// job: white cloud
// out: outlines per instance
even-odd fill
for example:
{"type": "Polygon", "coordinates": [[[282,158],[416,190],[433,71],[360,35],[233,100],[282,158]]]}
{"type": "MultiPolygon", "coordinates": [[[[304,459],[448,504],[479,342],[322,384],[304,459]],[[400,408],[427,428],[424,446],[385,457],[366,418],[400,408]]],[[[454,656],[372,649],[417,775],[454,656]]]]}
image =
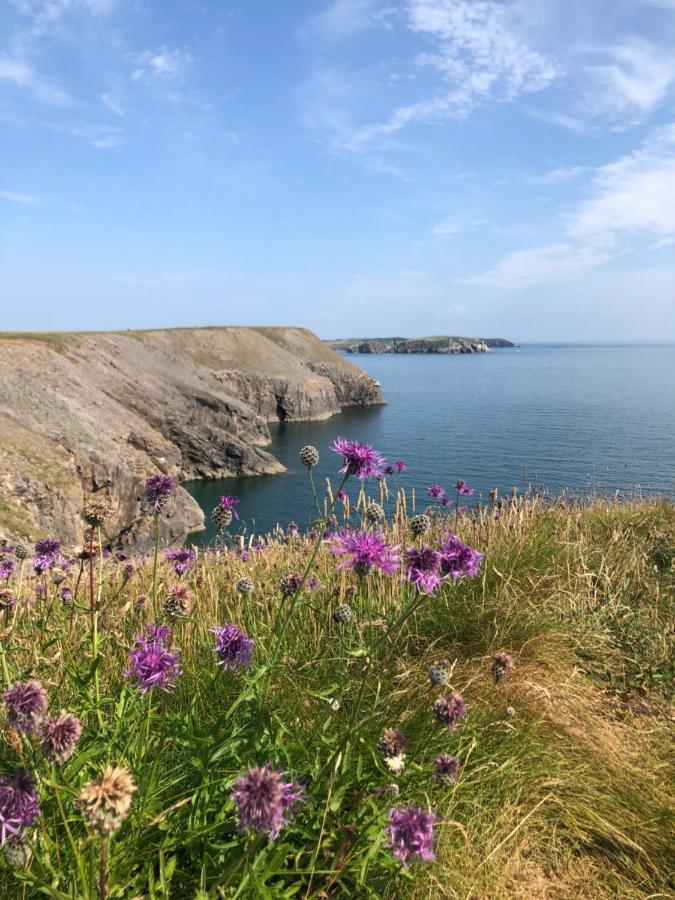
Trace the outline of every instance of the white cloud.
{"type": "Polygon", "coordinates": [[[136,67],[131,75],[132,80],[148,81],[174,81],[183,77],[191,61],[191,55],[183,49],[163,47],[156,51],[145,51],[136,57],[136,67]]]}
{"type": "Polygon", "coordinates": [[[107,108],[116,115],[120,117],[124,117],[126,113],[126,109],[122,100],[116,91],[114,91],[101,93],[100,99],[107,108]]]}
{"type": "Polygon", "coordinates": [[[569,166],[557,167],[543,174],[529,176],[527,180],[533,184],[545,185],[556,184],[574,179],[578,177],[588,170],[587,167],[575,165],[569,166]]]}
{"type": "Polygon", "coordinates": [[[119,146],[122,142],[123,132],[119,127],[86,123],[60,122],[48,122],[43,124],[45,128],[85,140],[92,146],[101,149],[107,149],[119,146]]]}
{"type": "Polygon", "coordinates": [[[450,216],[440,221],[433,227],[432,234],[438,237],[449,237],[464,232],[474,231],[487,224],[487,220],[479,217],[463,216],[450,216]]]}
{"type": "Polygon", "coordinates": [[[382,7],[378,0],[334,0],[324,10],[312,18],[300,31],[300,37],[317,40],[327,43],[338,41],[373,27],[391,28],[390,19],[397,14],[397,7],[393,5],[382,7]]]}
{"type": "Polygon", "coordinates": [[[37,195],[7,190],[0,190],[0,198],[6,201],[20,205],[35,207],[41,206],[45,203],[44,198],[37,195]]]}
{"type": "Polygon", "coordinates": [[[4,81],[9,83],[18,89],[26,91],[36,100],[43,103],[53,105],[68,105],[71,101],[69,94],[55,84],[39,75],[31,65],[19,58],[13,58],[6,56],[0,56],[0,82],[4,81]]]}

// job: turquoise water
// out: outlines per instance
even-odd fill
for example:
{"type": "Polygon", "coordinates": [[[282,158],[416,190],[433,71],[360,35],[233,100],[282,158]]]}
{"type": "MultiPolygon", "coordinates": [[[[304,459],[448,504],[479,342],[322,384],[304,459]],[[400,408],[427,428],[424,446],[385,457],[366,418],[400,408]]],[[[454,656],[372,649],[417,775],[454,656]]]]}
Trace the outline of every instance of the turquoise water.
{"type": "Polygon", "coordinates": [[[507,493],[511,488],[544,487],[551,492],[654,493],[675,494],[675,347],[532,345],[483,354],[454,356],[358,356],[351,359],[381,382],[387,407],[348,410],[329,421],[272,425],[272,452],[290,469],[286,475],[191,483],[186,485],[208,514],[222,493],[239,495],[242,519],[248,528],[263,532],[293,519],[303,526],[312,519],[313,501],[306,472],[297,461],[298,450],[307,443],[315,444],[322,456],[316,475],[319,485],[328,474],[335,484],[338,460],[328,449],[336,434],[370,442],[390,460],[403,459],[409,468],[399,481],[422,492],[434,481],[451,490],[456,478],[462,478],[484,496],[494,486],[507,493]]]}

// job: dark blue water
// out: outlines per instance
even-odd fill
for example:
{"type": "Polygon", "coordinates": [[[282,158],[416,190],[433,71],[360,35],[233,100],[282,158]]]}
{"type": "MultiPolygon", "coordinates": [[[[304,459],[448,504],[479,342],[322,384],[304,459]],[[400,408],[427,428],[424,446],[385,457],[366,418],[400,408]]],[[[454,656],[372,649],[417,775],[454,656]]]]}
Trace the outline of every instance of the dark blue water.
{"type": "Polygon", "coordinates": [[[481,354],[456,356],[356,356],[351,359],[381,382],[387,407],[349,410],[329,421],[273,425],[271,450],[290,470],[285,475],[186,484],[208,514],[223,492],[241,497],[240,509],[248,527],[263,533],[292,519],[303,525],[311,519],[314,507],[306,472],[297,460],[298,449],[310,442],[322,453],[316,476],[319,486],[327,474],[336,482],[339,461],[328,449],[336,434],[370,442],[390,460],[401,458],[409,465],[400,482],[423,493],[431,482],[438,482],[450,491],[457,477],[475,488],[477,497],[496,487],[502,492],[543,486],[555,495],[564,489],[576,493],[675,493],[675,347],[533,345],[481,354]]]}

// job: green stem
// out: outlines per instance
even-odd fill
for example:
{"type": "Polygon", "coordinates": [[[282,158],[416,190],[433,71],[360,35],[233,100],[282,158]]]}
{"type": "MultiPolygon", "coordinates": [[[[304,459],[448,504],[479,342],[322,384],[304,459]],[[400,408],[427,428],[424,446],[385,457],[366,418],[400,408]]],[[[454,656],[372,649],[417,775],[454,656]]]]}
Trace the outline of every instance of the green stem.
{"type": "Polygon", "coordinates": [[[154,617],[157,618],[158,613],[157,606],[157,577],[158,561],[160,534],[160,526],[159,515],[155,515],[155,536],[154,549],[153,568],[152,591],[152,600],[154,617]]]}

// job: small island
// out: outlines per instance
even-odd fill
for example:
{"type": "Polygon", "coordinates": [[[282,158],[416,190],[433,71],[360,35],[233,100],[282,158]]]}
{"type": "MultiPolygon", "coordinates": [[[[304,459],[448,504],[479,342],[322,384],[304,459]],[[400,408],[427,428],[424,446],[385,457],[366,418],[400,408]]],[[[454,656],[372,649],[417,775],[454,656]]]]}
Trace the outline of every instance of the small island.
{"type": "Polygon", "coordinates": [[[389,338],[356,338],[325,341],[332,349],[349,354],[456,354],[485,353],[494,348],[507,348],[515,346],[512,342],[502,338],[488,338],[449,336],[448,335],[414,338],[393,337],[389,338]]]}

